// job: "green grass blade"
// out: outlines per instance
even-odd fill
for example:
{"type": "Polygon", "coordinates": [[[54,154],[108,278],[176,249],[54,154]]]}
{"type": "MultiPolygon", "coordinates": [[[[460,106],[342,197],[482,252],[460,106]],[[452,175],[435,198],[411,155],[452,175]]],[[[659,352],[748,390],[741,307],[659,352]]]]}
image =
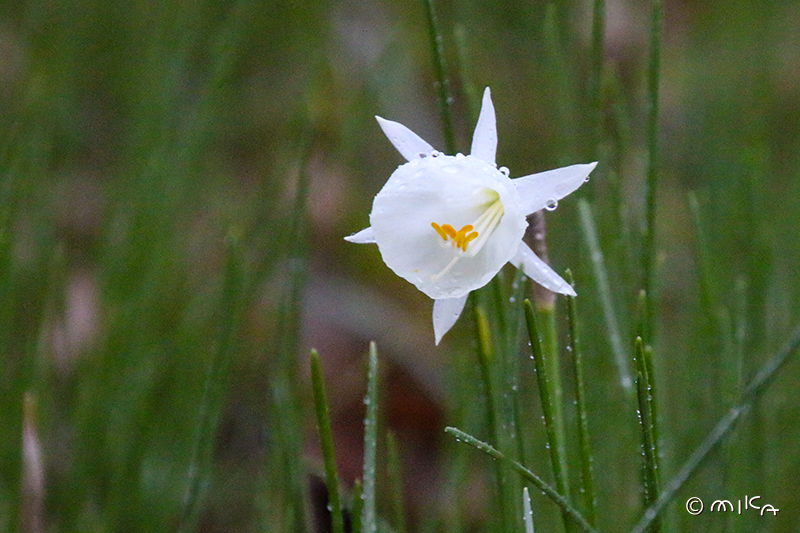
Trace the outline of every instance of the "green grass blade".
{"type": "MultiPolygon", "coordinates": [[[[569,328],[569,342],[568,349],[571,353],[575,374],[575,393],[578,422],[579,452],[581,464],[581,484],[580,491],[583,496],[586,516],[590,523],[595,524],[595,511],[596,499],[594,487],[593,460],[590,438],[584,378],[583,360],[578,335],[576,301],[575,297],[567,296],[567,313],[569,328]]],[[[571,271],[566,270],[566,279],[574,288],[574,283],[571,271]]]]}
{"type": "Polygon", "coordinates": [[[344,533],[344,527],[339,490],[339,482],[335,456],[335,452],[330,421],[330,415],[320,358],[316,350],[312,350],[310,359],[313,394],[317,424],[325,469],[329,508],[331,515],[332,533],[344,533]]]}
{"type": "Polygon", "coordinates": [[[378,357],[376,343],[371,341],[369,350],[368,388],[365,400],[366,408],[364,444],[363,487],[362,533],[376,533],[378,529],[378,522],[376,508],[376,477],[377,443],[378,389],[378,357]]]}
{"type": "Polygon", "coordinates": [[[448,154],[455,154],[456,150],[455,130],[452,105],[453,101],[447,69],[447,63],[444,51],[444,40],[438,24],[438,20],[433,0],[423,0],[426,8],[426,15],[427,19],[436,80],[436,86],[441,118],[443,127],[446,149],[448,154]]]}
{"type": "Polygon", "coordinates": [[[502,462],[521,475],[523,479],[532,483],[560,507],[565,514],[586,532],[597,532],[582,515],[579,511],[572,507],[568,499],[534,473],[518,462],[506,457],[503,453],[492,446],[454,427],[446,427],[444,431],[453,436],[457,441],[465,443],[488,455],[497,461],[502,462]]]}
{"type": "Polygon", "coordinates": [[[523,487],[523,514],[525,526],[525,533],[534,533],[533,514],[529,492],[527,487],[523,487]]]}
{"type": "MultiPolygon", "coordinates": [[[[534,309],[530,301],[526,299],[523,303],[532,352],[536,370],[536,375],[544,417],[552,469],[557,489],[561,494],[568,495],[569,491],[567,464],[564,452],[564,445],[559,434],[555,416],[556,416],[555,402],[558,401],[553,392],[553,373],[557,372],[558,368],[551,368],[548,360],[543,351],[537,326],[534,309]]],[[[566,530],[570,530],[571,525],[565,512],[564,516],[566,530]]]]}
{"type": "Polygon", "coordinates": [[[648,69],[648,97],[647,134],[648,165],[645,186],[645,207],[646,211],[642,247],[642,288],[646,294],[645,317],[642,335],[646,344],[653,343],[655,307],[655,281],[654,277],[655,245],[656,196],[658,181],[658,139],[659,93],[662,31],[663,23],[663,0],[652,0],[651,8],[650,53],[648,69]]]}
{"type": "Polygon", "coordinates": [[[392,512],[392,528],[398,533],[405,533],[407,529],[405,519],[401,465],[400,460],[397,440],[393,432],[389,432],[387,436],[387,460],[388,472],[391,488],[392,512]]]}
{"type": "MultiPolygon", "coordinates": [[[[637,337],[635,344],[637,375],[637,388],[638,410],[642,439],[642,447],[644,451],[644,503],[646,507],[653,505],[658,499],[660,490],[658,450],[655,426],[655,418],[654,401],[650,384],[651,380],[650,371],[646,360],[647,356],[641,337],[637,337]]],[[[653,533],[661,532],[660,520],[655,519],[648,529],[653,533]]]]}
{"type": "Polygon", "coordinates": [[[745,388],[742,397],[742,403],[730,409],[698,447],[693,452],[678,472],[664,487],[657,501],[645,510],[644,514],[630,533],[644,533],[650,525],[660,514],[682,487],[694,474],[711,452],[726,436],[733,428],[742,414],[748,411],[785,364],[800,346],[800,326],[797,326],[783,348],[767,362],[745,388]]]}
{"type": "Polygon", "coordinates": [[[591,70],[588,82],[588,97],[590,105],[590,123],[589,132],[590,136],[589,157],[593,160],[597,160],[599,156],[599,144],[602,137],[603,110],[602,93],[602,82],[604,75],[604,50],[605,28],[605,0],[594,0],[593,5],[591,43],[591,70]]]}
{"type": "Polygon", "coordinates": [[[229,379],[230,369],[235,346],[236,333],[239,323],[243,281],[240,244],[235,237],[229,236],[227,240],[227,257],[226,272],[221,303],[221,325],[217,348],[213,354],[205,378],[202,396],[199,406],[199,417],[192,455],[187,476],[187,487],[183,515],[179,531],[193,531],[196,525],[200,508],[201,488],[207,480],[208,465],[210,461],[224,395],[229,379]]]}
{"type": "Polygon", "coordinates": [[[356,479],[353,485],[351,499],[351,507],[352,533],[362,533],[363,529],[362,527],[363,499],[363,484],[360,479],[356,479]]]}
{"type": "MultiPolygon", "coordinates": [[[[496,441],[500,438],[497,416],[497,405],[491,372],[494,356],[489,323],[484,306],[476,304],[474,308],[476,335],[478,342],[478,351],[479,363],[487,412],[487,421],[490,433],[496,441]]],[[[508,507],[506,503],[509,496],[506,489],[506,478],[502,463],[496,463],[495,468],[495,476],[497,487],[497,504],[498,510],[496,514],[501,520],[501,531],[506,531],[508,526],[506,521],[508,507]]]]}
{"type": "Polygon", "coordinates": [[[585,199],[579,199],[578,204],[581,223],[584,237],[589,248],[593,268],[611,346],[619,373],[621,386],[626,390],[632,390],[632,380],[628,365],[628,356],[623,344],[620,328],[614,306],[608,273],[600,245],[591,205],[585,199]]]}

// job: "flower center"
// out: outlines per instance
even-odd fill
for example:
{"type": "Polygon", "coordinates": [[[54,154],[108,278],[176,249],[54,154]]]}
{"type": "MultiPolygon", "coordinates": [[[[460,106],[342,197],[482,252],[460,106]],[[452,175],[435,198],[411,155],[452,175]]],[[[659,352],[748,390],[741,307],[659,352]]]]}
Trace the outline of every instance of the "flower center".
{"type": "Polygon", "coordinates": [[[466,253],[468,244],[479,236],[478,232],[473,230],[474,226],[470,224],[465,225],[461,229],[457,231],[449,224],[440,225],[435,222],[431,222],[431,225],[443,239],[447,243],[449,238],[451,243],[455,248],[459,248],[466,253]]]}
{"type": "Polygon", "coordinates": [[[444,269],[431,277],[434,282],[451,269],[462,255],[475,256],[484,246],[493,232],[500,222],[505,212],[504,207],[497,192],[490,189],[486,189],[489,199],[484,205],[486,207],[479,217],[471,224],[464,225],[458,232],[451,224],[439,224],[435,222],[431,222],[432,227],[446,243],[449,242],[458,252],[444,269]]]}

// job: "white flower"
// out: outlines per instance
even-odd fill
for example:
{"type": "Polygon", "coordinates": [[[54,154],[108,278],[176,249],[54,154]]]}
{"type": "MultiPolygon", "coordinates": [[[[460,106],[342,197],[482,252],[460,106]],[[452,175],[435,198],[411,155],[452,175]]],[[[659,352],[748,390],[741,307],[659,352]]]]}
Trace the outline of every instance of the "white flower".
{"type": "Polygon", "coordinates": [[[408,162],[398,167],[375,198],[370,216],[371,226],[344,239],[357,243],[376,243],[386,265],[434,300],[433,321],[436,345],[460,316],[470,292],[487,284],[506,263],[510,262],[535,281],[554,292],[575,295],[573,288],[539,258],[522,239],[527,225],[526,216],[543,208],[553,209],[558,200],[574,191],[587,180],[596,163],[575,165],[510,180],[507,167],[497,168],[495,161],[497,138],[495,113],[488,86],[484,94],[481,112],[475,129],[470,155],[442,155],[409,129],[399,123],[376,117],[384,133],[408,162]]]}

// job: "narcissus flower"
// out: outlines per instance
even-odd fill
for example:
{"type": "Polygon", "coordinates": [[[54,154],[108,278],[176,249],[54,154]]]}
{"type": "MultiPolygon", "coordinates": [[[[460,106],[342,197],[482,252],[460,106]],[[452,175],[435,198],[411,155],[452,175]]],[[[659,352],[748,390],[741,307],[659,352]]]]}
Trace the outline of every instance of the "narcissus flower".
{"type": "Polygon", "coordinates": [[[587,180],[596,163],[569,166],[511,180],[507,167],[496,167],[495,158],[497,142],[496,117],[488,86],[483,97],[482,107],[474,133],[470,155],[443,155],[402,124],[376,117],[384,133],[408,162],[398,167],[374,199],[369,227],[344,239],[357,243],[376,243],[387,266],[434,300],[433,321],[436,345],[460,316],[470,292],[487,284],[506,263],[510,262],[539,284],[554,292],[575,295],[573,288],[539,258],[522,239],[527,226],[526,216],[543,208],[554,209],[560,199],[574,191],[587,180]]]}

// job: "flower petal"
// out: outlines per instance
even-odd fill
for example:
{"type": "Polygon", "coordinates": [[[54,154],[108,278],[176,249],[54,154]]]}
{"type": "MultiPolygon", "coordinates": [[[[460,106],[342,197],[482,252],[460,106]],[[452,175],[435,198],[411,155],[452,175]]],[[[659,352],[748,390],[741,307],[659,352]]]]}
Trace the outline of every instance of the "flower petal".
{"type": "Polygon", "coordinates": [[[589,164],[580,164],[559,168],[511,180],[519,196],[519,201],[523,211],[527,214],[535,212],[573,192],[583,184],[598,163],[594,162],[589,164]]]}
{"type": "Polygon", "coordinates": [[[457,298],[485,285],[514,255],[527,227],[525,216],[519,208],[511,180],[492,165],[472,156],[441,156],[414,160],[401,166],[395,171],[374,200],[370,223],[383,260],[395,273],[412,283],[432,299],[457,298]],[[474,224],[479,237],[474,240],[471,249],[458,248],[434,228],[433,224],[451,226],[455,231],[474,224]],[[502,215],[491,228],[480,229],[477,222],[497,203],[502,204],[502,215]]]}
{"type": "Polygon", "coordinates": [[[432,146],[408,128],[397,122],[384,119],[376,115],[376,118],[382,130],[390,141],[401,154],[409,161],[423,157],[431,154],[434,150],[432,146]]]}
{"type": "Polygon", "coordinates": [[[433,322],[435,338],[435,344],[438,345],[443,335],[449,331],[458,319],[463,310],[469,294],[457,298],[439,299],[434,300],[433,315],[433,322]]]}
{"type": "Polygon", "coordinates": [[[474,133],[470,154],[490,164],[495,164],[496,155],[497,139],[496,118],[489,87],[487,87],[484,92],[481,111],[479,117],[474,133]]]}
{"type": "Polygon", "coordinates": [[[573,288],[548,265],[534,253],[528,245],[521,241],[520,242],[516,255],[509,261],[518,268],[522,269],[526,275],[544,287],[554,292],[574,296],[578,296],[573,288]]]}
{"type": "Polygon", "coordinates": [[[360,231],[344,238],[344,240],[355,243],[376,243],[372,227],[368,227],[360,231]]]}

